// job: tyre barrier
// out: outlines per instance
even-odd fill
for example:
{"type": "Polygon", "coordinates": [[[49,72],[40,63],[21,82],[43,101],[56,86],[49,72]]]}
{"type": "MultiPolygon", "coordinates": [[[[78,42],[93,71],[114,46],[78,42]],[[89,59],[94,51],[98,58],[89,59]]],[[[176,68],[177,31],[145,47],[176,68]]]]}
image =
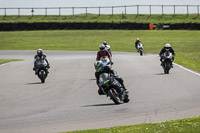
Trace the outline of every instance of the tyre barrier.
{"type": "Polygon", "coordinates": [[[200,30],[200,24],[198,23],[188,23],[164,24],[141,23],[121,22],[117,23],[113,22],[65,22],[61,23],[57,22],[39,22],[35,23],[0,23],[0,31],[12,31],[31,30],[75,30],[77,29],[82,30],[90,30],[94,29],[101,30],[112,29],[112,30],[116,29],[129,30],[151,30],[155,29],[170,30],[200,30]],[[153,24],[153,28],[152,26],[153,24]]]}
{"type": "Polygon", "coordinates": [[[53,22],[39,22],[35,23],[0,23],[0,31],[13,31],[30,30],[68,30],[81,29],[85,30],[100,29],[119,29],[136,30],[148,30],[148,23],[137,23],[121,22],[117,23],[111,22],[112,23],[104,22],[67,22],[63,23],[53,22]]]}
{"type": "Polygon", "coordinates": [[[162,29],[165,30],[200,30],[200,24],[198,23],[177,23],[175,24],[162,24],[162,29]]]}

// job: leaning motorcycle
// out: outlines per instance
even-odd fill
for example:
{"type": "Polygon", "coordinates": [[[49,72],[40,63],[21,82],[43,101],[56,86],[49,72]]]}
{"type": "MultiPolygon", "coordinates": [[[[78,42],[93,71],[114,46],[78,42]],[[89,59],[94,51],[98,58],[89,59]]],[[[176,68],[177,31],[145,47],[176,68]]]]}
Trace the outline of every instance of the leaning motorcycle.
{"type": "Polygon", "coordinates": [[[109,52],[112,57],[111,49],[110,45],[106,45],[105,49],[109,52]]]}
{"type": "Polygon", "coordinates": [[[163,55],[161,60],[162,62],[162,66],[164,70],[165,75],[166,74],[169,74],[169,71],[172,67],[173,57],[172,53],[168,50],[166,50],[166,51],[163,55]]]}
{"type": "Polygon", "coordinates": [[[144,51],[143,46],[143,45],[140,41],[137,45],[138,52],[139,52],[142,57],[144,51]]]}
{"type": "Polygon", "coordinates": [[[100,76],[99,81],[99,86],[102,91],[106,96],[110,97],[110,98],[115,104],[128,103],[129,101],[128,95],[125,91],[121,84],[116,80],[112,74],[104,73],[103,72],[100,76]]]}
{"type": "Polygon", "coordinates": [[[111,62],[107,56],[104,56],[99,59],[102,61],[102,62],[104,66],[108,66],[111,67],[111,62]]]}
{"type": "Polygon", "coordinates": [[[44,83],[46,78],[47,78],[48,73],[47,72],[47,62],[44,60],[39,60],[37,63],[37,67],[36,72],[38,76],[42,83],[44,83]]]}

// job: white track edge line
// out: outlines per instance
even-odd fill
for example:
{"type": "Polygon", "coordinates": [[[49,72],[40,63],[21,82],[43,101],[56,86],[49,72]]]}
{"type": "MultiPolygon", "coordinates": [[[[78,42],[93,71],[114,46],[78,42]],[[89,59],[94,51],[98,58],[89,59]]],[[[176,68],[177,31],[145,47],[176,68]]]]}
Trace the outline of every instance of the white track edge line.
{"type": "Polygon", "coordinates": [[[180,65],[175,63],[172,63],[179,67],[185,70],[194,74],[198,76],[200,76],[200,73],[195,72],[191,70],[180,65]]]}

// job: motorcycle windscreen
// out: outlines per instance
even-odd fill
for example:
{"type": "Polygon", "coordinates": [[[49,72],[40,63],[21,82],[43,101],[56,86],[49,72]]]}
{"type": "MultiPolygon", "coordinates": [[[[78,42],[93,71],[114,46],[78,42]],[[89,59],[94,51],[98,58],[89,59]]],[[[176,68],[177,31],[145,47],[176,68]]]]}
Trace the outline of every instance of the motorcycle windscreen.
{"type": "Polygon", "coordinates": [[[100,60],[103,62],[104,66],[109,65],[110,64],[110,60],[109,60],[108,56],[103,56],[105,57],[101,57],[100,60]]]}
{"type": "Polygon", "coordinates": [[[172,56],[172,54],[168,49],[164,54],[165,59],[166,58],[170,58],[171,60],[172,56]]]}
{"type": "Polygon", "coordinates": [[[108,73],[102,73],[99,78],[99,85],[102,87],[108,87],[109,86],[110,78],[108,73]]]}
{"type": "Polygon", "coordinates": [[[42,69],[46,69],[44,68],[48,65],[47,64],[46,60],[40,60],[35,64],[37,64],[37,68],[42,69]]]}

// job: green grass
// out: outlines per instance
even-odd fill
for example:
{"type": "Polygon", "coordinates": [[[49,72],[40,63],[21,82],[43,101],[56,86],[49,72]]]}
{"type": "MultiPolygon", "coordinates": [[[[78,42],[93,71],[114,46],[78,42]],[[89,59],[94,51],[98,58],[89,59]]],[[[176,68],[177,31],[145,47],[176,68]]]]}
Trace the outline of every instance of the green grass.
{"type": "Polygon", "coordinates": [[[6,63],[14,61],[23,61],[20,59],[0,59],[0,65],[6,63]]]}
{"type": "Polygon", "coordinates": [[[180,133],[178,132],[185,133],[199,133],[200,131],[200,117],[193,117],[195,118],[190,118],[178,120],[169,121],[160,123],[152,124],[144,124],[129,126],[124,126],[107,128],[101,129],[85,130],[80,131],[66,132],[67,133],[180,133]]]}
{"type": "Polygon", "coordinates": [[[96,14],[88,14],[86,17],[86,14],[81,14],[83,15],[73,15],[75,16],[69,15],[64,15],[58,16],[54,15],[46,16],[39,15],[31,16],[25,16],[27,15],[21,16],[16,15],[6,16],[0,16],[0,22],[13,22],[11,23],[20,22],[26,22],[30,23],[35,22],[128,22],[147,23],[156,23],[154,24],[163,23],[200,23],[200,16],[197,14],[192,14],[186,15],[187,14],[170,15],[165,14],[163,15],[154,14],[152,15],[142,14],[138,15],[134,14],[121,15],[123,14],[107,15],[100,15],[100,16],[96,14]]]}
{"type": "Polygon", "coordinates": [[[52,31],[26,31],[4,32],[0,32],[0,50],[35,50],[39,48],[46,50],[74,50],[97,51],[100,44],[105,40],[111,45],[111,50],[115,51],[136,52],[134,45],[135,40],[138,36],[144,44],[145,53],[159,53],[161,49],[166,43],[170,43],[175,50],[176,54],[175,62],[186,67],[196,71],[200,72],[200,31],[182,30],[155,30],[151,31],[147,30],[60,30],[56,30],[52,31]]]}

